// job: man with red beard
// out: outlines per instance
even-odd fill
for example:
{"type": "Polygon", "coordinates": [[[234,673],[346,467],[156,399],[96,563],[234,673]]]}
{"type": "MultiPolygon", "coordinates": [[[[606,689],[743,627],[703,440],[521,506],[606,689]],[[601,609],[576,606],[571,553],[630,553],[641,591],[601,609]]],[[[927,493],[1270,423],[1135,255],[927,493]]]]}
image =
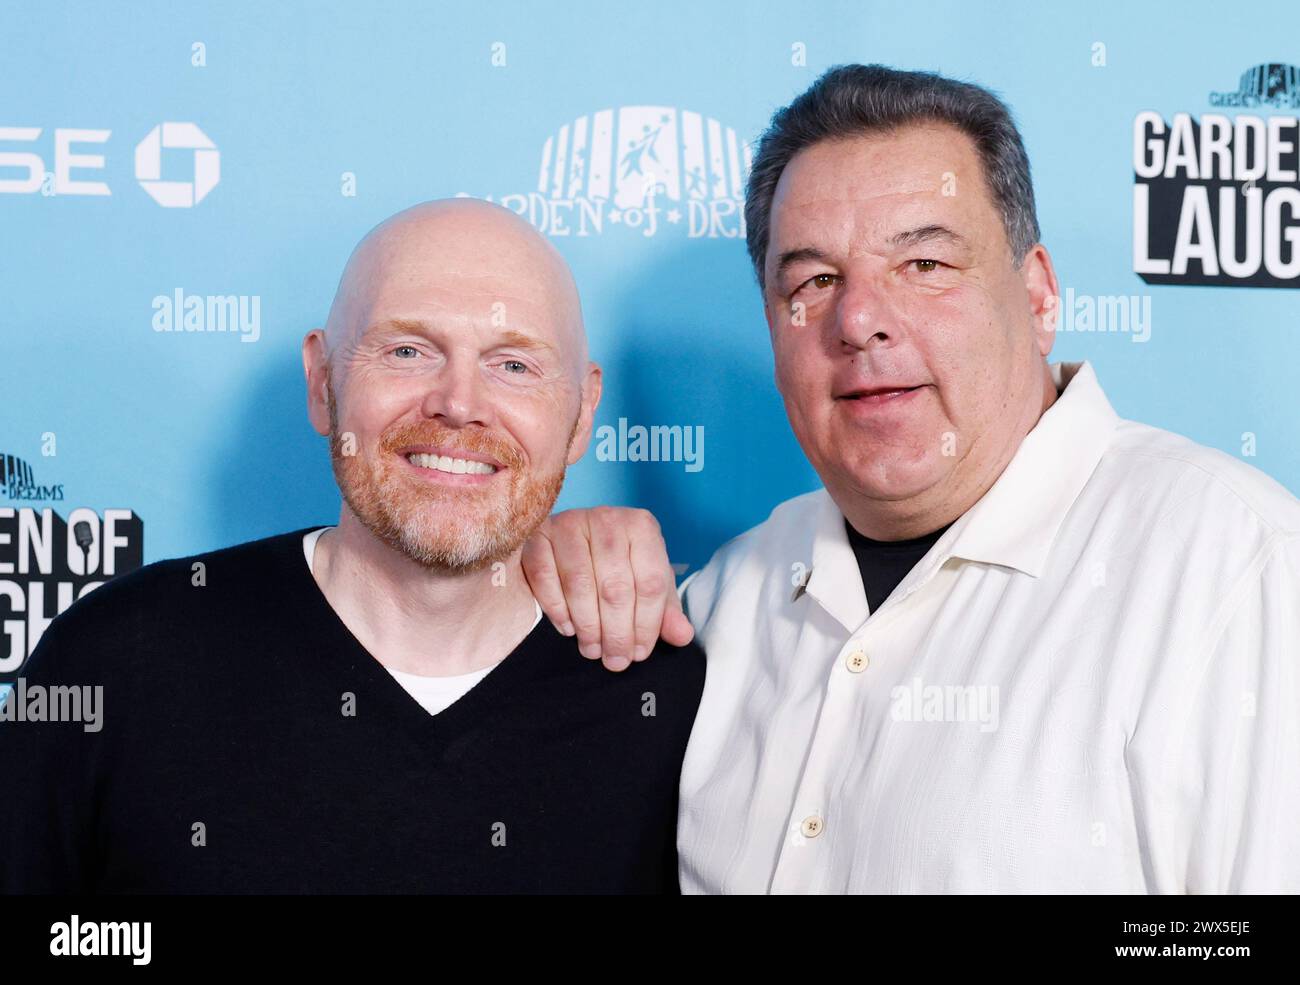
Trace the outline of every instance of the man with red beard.
{"type": "Polygon", "coordinates": [[[310,419],[328,442],[343,503],[337,527],[309,528],[194,557],[158,562],[102,586],[53,621],[25,670],[26,687],[103,686],[100,728],[95,733],[69,721],[10,721],[0,746],[0,892],[656,892],[678,890],[675,836],[678,775],[705,676],[701,652],[691,646],[617,676],[578,658],[577,645],[545,622],[520,570],[520,546],[552,509],[566,471],[586,450],[601,389],[601,369],[588,360],[576,287],[560,255],[526,222],[502,208],[472,199],[418,205],[388,219],[363,239],[346,266],[325,328],[307,334],[303,347],[310,419]]]}

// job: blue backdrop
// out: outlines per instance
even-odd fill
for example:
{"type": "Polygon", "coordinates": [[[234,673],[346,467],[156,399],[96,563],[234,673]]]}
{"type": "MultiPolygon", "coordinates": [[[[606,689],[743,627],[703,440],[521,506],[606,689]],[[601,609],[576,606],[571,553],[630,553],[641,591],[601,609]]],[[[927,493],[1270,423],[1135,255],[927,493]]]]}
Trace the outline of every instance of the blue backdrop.
{"type": "MultiPolygon", "coordinates": [[[[0,5],[0,343],[0,462],[0,610],[10,642],[7,676],[56,611],[112,562],[114,570],[333,519],[339,506],[324,441],[307,424],[299,355],[302,334],[323,322],[342,264],[356,240],[382,217],[420,200],[457,194],[488,197],[524,211],[548,233],[576,272],[594,355],[607,372],[598,424],[703,428],[702,469],[679,462],[600,461],[593,451],[571,471],[560,506],[606,503],[647,506],[662,519],[674,561],[696,567],[725,539],[762,520],[777,501],[816,487],[774,391],[769,344],[739,222],[740,192],[751,148],[770,115],[830,65],[860,60],[936,70],[993,87],[1013,106],[1033,164],[1043,234],[1066,288],[1085,298],[1123,298],[1150,319],[1108,331],[1061,331],[1053,359],[1091,359],[1117,411],[1241,456],[1300,492],[1294,279],[1281,274],[1266,286],[1203,286],[1203,261],[1166,284],[1138,274],[1134,239],[1168,258],[1187,177],[1155,178],[1150,200],[1175,203],[1139,213],[1135,204],[1134,122],[1142,112],[1295,117],[1300,8],[1293,2],[1251,4],[1248,16],[1226,19],[1222,3],[1002,3],[748,3],[180,3],[0,5]],[[77,509],[90,528],[85,551],[61,525],[77,509]],[[183,331],[188,298],[197,297],[206,331],[183,331]],[[50,557],[39,551],[43,510],[53,511],[50,557]]],[[[1281,206],[1274,237],[1287,257],[1295,215],[1281,206]]],[[[1265,192],[1287,184],[1284,147],[1278,173],[1259,182],[1265,192]]]]}

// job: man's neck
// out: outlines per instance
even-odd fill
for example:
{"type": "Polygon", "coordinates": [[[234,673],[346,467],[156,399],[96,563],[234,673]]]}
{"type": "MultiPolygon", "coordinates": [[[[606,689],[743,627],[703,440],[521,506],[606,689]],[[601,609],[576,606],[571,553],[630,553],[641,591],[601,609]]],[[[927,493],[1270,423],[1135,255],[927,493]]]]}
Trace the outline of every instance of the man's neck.
{"type": "Polygon", "coordinates": [[[313,576],[330,605],[361,644],[387,669],[429,676],[452,676],[493,666],[510,653],[529,632],[536,615],[535,603],[522,573],[518,552],[496,566],[468,573],[452,573],[425,568],[379,540],[353,516],[345,504],[337,528],[325,531],[317,541],[312,567],[313,576]]]}

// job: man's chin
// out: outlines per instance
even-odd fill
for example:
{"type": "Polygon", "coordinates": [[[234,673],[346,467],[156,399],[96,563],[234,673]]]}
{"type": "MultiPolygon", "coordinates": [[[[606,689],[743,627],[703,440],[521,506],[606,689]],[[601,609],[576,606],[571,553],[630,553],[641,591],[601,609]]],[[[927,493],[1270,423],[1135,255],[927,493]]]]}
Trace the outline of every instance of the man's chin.
{"type": "Polygon", "coordinates": [[[521,546],[524,539],[515,531],[480,531],[457,535],[444,530],[431,535],[426,530],[397,529],[391,536],[384,537],[391,547],[413,562],[429,570],[453,574],[473,573],[510,558],[521,546]]]}
{"type": "Polygon", "coordinates": [[[526,536],[511,519],[498,515],[478,515],[479,511],[438,507],[394,517],[386,525],[395,535],[389,543],[414,562],[432,570],[466,573],[481,570],[496,562],[506,560],[521,546],[526,536]]]}
{"type": "Polygon", "coordinates": [[[445,489],[417,481],[413,485],[406,476],[385,475],[373,482],[339,482],[350,512],[379,540],[420,567],[446,573],[471,573],[510,559],[545,518],[557,497],[563,480],[563,473],[553,480],[529,483],[522,491],[493,488],[445,489]]]}
{"type": "Polygon", "coordinates": [[[843,487],[851,490],[853,494],[881,502],[903,502],[921,495],[941,481],[944,473],[931,462],[886,462],[875,462],[870,466],[843,473],[840,481],[843,487]]]}
{"type": "Polygon", "coordinates": [[[467,548],[464,544],[412,542],[403,541],[394,546],[409,560],[429,571],[452,575],[471,574],[483,571],[498,562],[504,561],[511,556],[518,545],[500,550],[482,551],[467,548]]]}
{"type": "Polygon", "coordinates": [[[508,511],[499,505],[477,507],[461,502],[449,504],[426,504],[396,512],[390,512],[377,524],[383,532],[368,523],[389,545],[415,563],[430,570],[451,573],[473,573],[510,559],[544,520],[550,509],[531,511],[524,515],[508,511]]]}

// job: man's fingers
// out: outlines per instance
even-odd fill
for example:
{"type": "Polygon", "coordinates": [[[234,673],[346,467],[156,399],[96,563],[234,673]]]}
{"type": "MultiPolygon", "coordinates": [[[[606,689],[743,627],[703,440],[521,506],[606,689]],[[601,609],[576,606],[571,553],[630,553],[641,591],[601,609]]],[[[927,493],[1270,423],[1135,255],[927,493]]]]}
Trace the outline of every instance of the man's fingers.
{"type": "Polygon", "coordinates": [[[530,589],[545,614],[559,632],[567,636],[575,634],[556,565],[554,551],[550,540],[546,533],[545,524],[526,541],[521,556],[522,567],[530,589]]]}
{"type": "Polygon", "coordinates": [[[601,618],[600,605],[597,595],[597,583],[591,548],[584,522],[553,522],[548,532],[561,585],[581,653],[591,659],[599,659],[601,655],[601,618]]]}
{"type": "Polygon", "coordinates": [[[679,606],[675,607],[670,606],[665,609],[663,624],[661,630],[661,635],[665,642],[675,646],[683,646],[690,642],[694,635],[693,627],[679,606]]]}
{"type": "Polygon", "coordinates": [[[635,577],[633,572],[625,510],[598,508],[591,512],[591,550],[598,590],[601,637],[601,658],[609,670],[624,670],[632,661],[635,637],[634,622],[636,603],[635,577]]]}
{"type": "Polygon", "coordinates": [[[666,606],[670,597],[675,600],[674,578],[658,523],[647,511],[634,514],[634,521],[629,527],[631,567],[635,581],[634,649],[632,655],[633,660],[643,660],[650,654],[658,640],[666,606]]]}
{"type": "Polygon", "coordinates": [[[588,658],[601,659],[609,670],[620,671],[650,654],[660,635],[676,646],[691,640],[694,631],[682,615],[665,546],[657,521],[648,511],[617,508],[598,509],[567,511],[549,518],[524,547],[523,558],[526,578],[543,609],[561,631],[576,635],[580,651],[588,658]]]}
{"type": "Polygon", "coordinates": [[[658,641],[668,594],[674,594],[671,589],[673,582],[669,571],[657,576],[652,572],[636,576],[636,605],[634,621],[634,645],[633,660],[640,661],[647,657],[658,641]]]}

